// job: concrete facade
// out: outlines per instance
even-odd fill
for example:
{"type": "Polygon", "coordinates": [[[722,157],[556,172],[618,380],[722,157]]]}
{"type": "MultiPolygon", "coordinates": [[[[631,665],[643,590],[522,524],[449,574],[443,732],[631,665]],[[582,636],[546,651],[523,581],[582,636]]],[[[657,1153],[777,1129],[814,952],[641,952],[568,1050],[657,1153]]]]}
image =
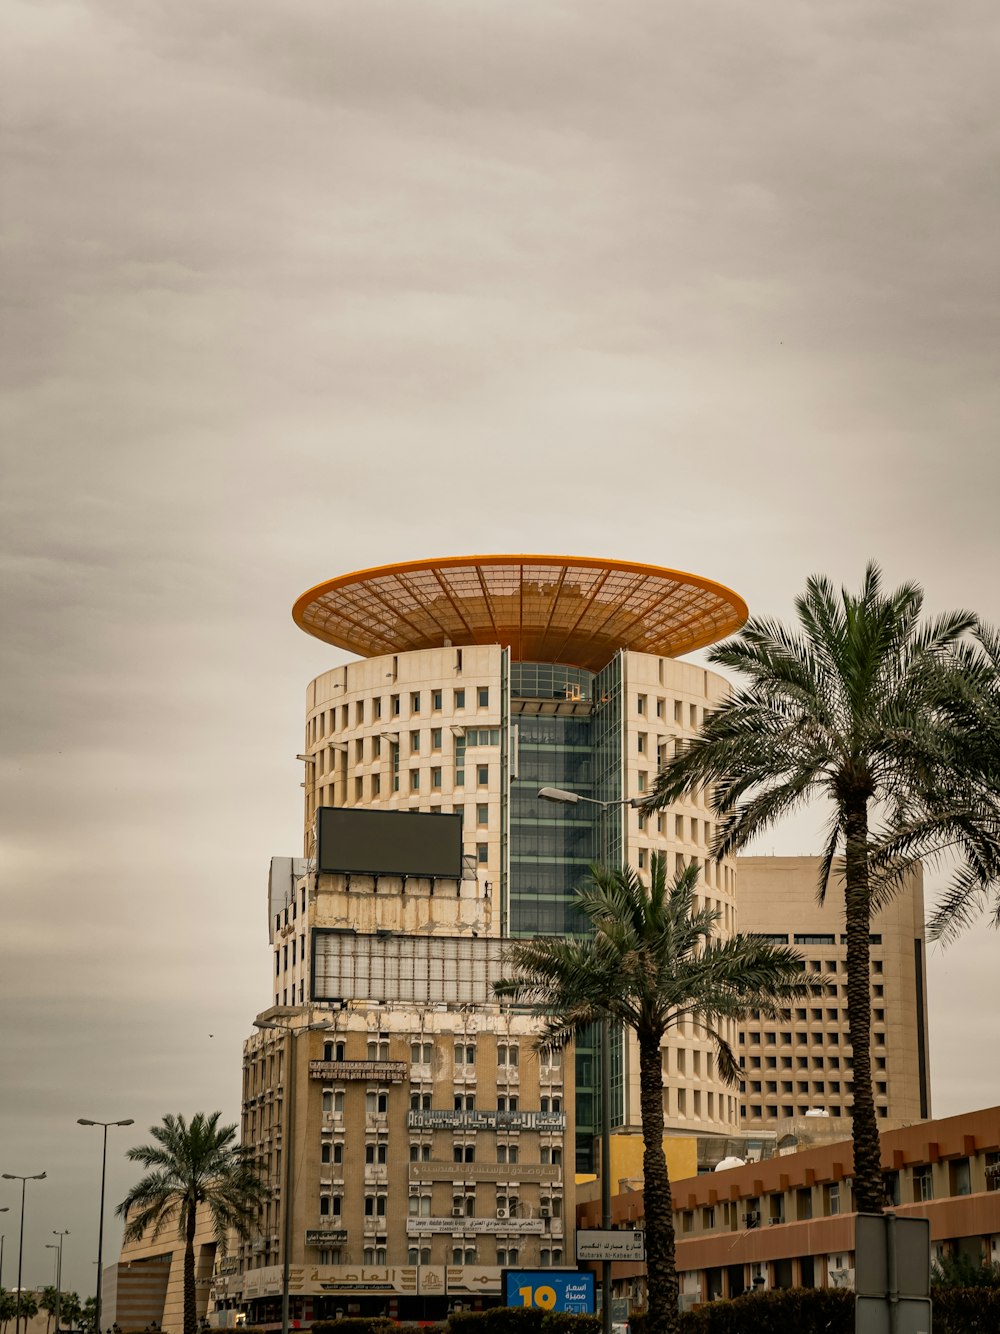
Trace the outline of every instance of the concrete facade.
{"type": "MultiPolygon", "coordinates": [[[[778,1021],[761,1018],[747,1023],[740,1031],[740,1058],[746,1075],[740,1102],[744,1128],[769,1128],[817,1109],[835,1118],[849,1115],[851,1102],[851,1052],[848,1029],[843,893],[834,875],[823,904],[816,902],[820,860],[814,857],[741,857],[738,861],[739,929],[797,949],[804,957],[807,972],[827,978],[814,995],[800,1002],[778,1021]]],[[[922,1120],[931,1116],[922,871],[910,875],[899,893],[873,917],[871,941],[872,1062],[876,1115],[889,1126],[922,1120]]]]}

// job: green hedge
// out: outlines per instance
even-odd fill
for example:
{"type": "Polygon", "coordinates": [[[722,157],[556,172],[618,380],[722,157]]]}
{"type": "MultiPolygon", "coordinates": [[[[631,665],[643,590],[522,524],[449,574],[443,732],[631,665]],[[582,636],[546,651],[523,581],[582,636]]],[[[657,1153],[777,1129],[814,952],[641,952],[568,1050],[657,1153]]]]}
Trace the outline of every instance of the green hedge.
{"type": "Polygon", "coordinates": [[[932,1289],[934,1334],[996,1334],[1000,1329],[1000,1289],[984,1287],[966,1288],[936,1288],[932,1289]]]}
{"type": "Polygon", "coordinates": [[[602,1334],[600,1317],[559,1312],[546,1312],[536,1308],[496,1307],[480,1312],[464,1312],[453,1314],[449,1319],[450,1334],[602,1334]]]}
{"type": "MultiPolygon", "coordinates": [[[[843,1290],[789,1289],[752,1293],[730,1300],[707,1303],[696,1310],[682,1313],[680,1323],[682,1334],[745,1334],[750,1329],[756,1334],[854,1334],[854,1294],[843,1290]]],[[[643,1316],[631,1316],[632,1334],[643,1334],[643,1316]]]]}

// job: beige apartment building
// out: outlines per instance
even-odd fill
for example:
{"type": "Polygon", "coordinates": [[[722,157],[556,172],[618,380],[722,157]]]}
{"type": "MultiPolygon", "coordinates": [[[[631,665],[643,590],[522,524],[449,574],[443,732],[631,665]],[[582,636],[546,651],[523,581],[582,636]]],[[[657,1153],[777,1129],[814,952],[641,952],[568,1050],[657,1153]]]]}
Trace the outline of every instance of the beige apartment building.
{"type": "MultiPolygon", "coordinates": [[[[745,1129],[774,1128],[817,1111],[834,1118],[849,1116],[851,1101],[851,1055],[847,1019],[846,946],[842,889],[832,880],[824,904],[816,902],[820,860],[813,857],[741,857],[738,862],[739,928],[801,951],[807,972],[825,977],[814,993],[776,1021],[758,1017],[740,1031],[740,1054],[745,1076],[740,1108],[745,1129]]],[[[889,1128],[929,1118],[930,1097],[923,894],[922,875],[918,869],[898,893],[873,919],[871,939],[872,1062],[876,1114],[889,1128]]]]}
{"type": "MultiPolygon", "coordinates": [[[[631,864],[643,873],[654,851],[666,855],[671,873],[692,861],[703,867],[702,902],[718,910],[722,936],[736,929],[735,862],[707,859],[715,824],[703,799],[691,798],[649,818],[628,803],[650,791],[657,769],[729,689],[722,676],[674,658],[738,629],[747,612],[741,598],[718,584],[676,571],[586,558],[496,555],[410,563],[343,576],[311,589],[296,602],[294,618],[305,631],[361,656],[318,676],[307,689],[304,763],[306,857],[313,857],[315,814],[323,807],[463,813],[467,878],[462,889],[478,896],[486,934],[501,938],[573,931],[573,895],[594,861],[631,864]],[[554,787],[579,798],[574,804],[538,801],[542,787],[554,787]]],[[[732,1134],[739,1126],[739,1097],[718,1076],[710,1043],[690,1025],[671,1034],[665,1045],[665,1114],[670,1132],[732,1134]]],[[[576,1170],[594,1170],[596,1053],[582,1045],[577,1051],[576,1170]]],[[[639,1130],[638,1052],[628,1038],[616,1041],[612,1071],[613,1123],[627,1132],[639,1130]]],[[[310,996],[310,957],[299,951],[275,968],[275,1004],[304,1004],[310,996]]]]}

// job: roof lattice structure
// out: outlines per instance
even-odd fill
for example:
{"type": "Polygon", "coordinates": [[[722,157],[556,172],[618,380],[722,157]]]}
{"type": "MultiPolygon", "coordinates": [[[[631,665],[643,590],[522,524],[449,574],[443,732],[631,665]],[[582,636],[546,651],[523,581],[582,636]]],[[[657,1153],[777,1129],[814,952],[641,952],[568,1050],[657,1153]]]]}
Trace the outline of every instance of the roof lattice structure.
{"type": "Polygon", "coordinates": [[[337,577],[309,589],[294,603],[293,618],[306,633],[363,657],[453,645],[498,644],[510,647],[514,660],[567,663],[597,672],[620,648],[673,657],[712,643],[736,631],[747,620],[747,604],[732,590],[701,577],[666,568],[583,557],[515,554],[430,559],[374,568],[337,577]]]}

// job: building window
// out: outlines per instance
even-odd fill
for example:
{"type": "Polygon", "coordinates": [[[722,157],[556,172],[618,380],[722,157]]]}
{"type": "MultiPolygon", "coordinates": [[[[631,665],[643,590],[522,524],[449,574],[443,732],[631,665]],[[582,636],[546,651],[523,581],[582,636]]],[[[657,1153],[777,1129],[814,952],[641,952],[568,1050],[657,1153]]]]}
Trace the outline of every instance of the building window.
{"type": "Polygon", "coordinates": [[[411,692],[410,701],[410,707],[411,715],[416,715],[420,713],[421,697],[420,692],[411,692]]]}
{"type": "Polygon", "coordinates": [[[410,771],[410,792],[418,792],[420,785],[420,777],[419,770],[414,769],[410,771]]]}
{"type": "Polygon", "coordinates": [[[477,846],[477,864],[484,865],[488,863],[488,844],[484,843],[479,843],[477,846]]]}
{"type": "Polygon", "coordinates": [[[455,1062],[457,1066],[463,1064],[473,1066],[476,1062],[476,1046],[472,1044],[464,1044],[460,1043],[455,1045],[455,1062]]]}
{"type": "Polygon", "coordinates": [[[488,786],[489,780],[489,765],[481,764],[477,766],[477,782],[478,786],[488,786]]]}
{"type": "Polygon", "coordinates": [[[513,1045],[500,1045],[497,1049],[497,1063],[501,1066],[517,1067],[519,1059],[519,1050],[517,1046],[513,1045]]]}
{"type": "Polygon", "coordinates": [[[400,715],[400,697],[397,693],[390,697],[390,710],[391,716],[396,717],[400,715]]]}
{"type": "Polygon", "coordinates": [[[477,824],[481,826],[488,825],[489,819],[489,806],[485,803],[479,803],[476,808],[477,824]]]}
{"type": "Polygon", "coordinates": [[[441,712],[443,705],[443,690],[434,690],[431,695],[432,701],[432,711],[437,712],[441,712]]]}
{"type": "Polygon", "coordinates": [[[914,1202],[921,1202],[933,1200],[933,1178],[931,1165],[917,1165],[913,1171],[913,1196],[914,1202]]]}
{"type": "Polygon", "coordinates": [[[387,1197],[383,1194],[376,1195],[366,1195],[364,1202],[364,1212],[366,1217],[385,1217],[387,1210],[387,1197]]]}
{"type": "Polygon", "coordinates": [[[435,728],[431,730],[431,747],[432,751],[440,751],[442,747],[443,729],[439,728],[435,728]]]}
{"type": "Polygon", "coordinates": [[[388,1104],[388,1090],[369,1090],[366,1094],[366,1114],[370,1117],[382,1117],[386,1115],[388,1104]]]}
{"type": "Polygon", "coordinates": [[[465,709],[465,688],[459,688],[454,690],[454,708],[456,711],[465,709]]]}
{"type": "Polygon", "coordinates": [[[647,708],[647,696],[643,694],[637,696],[637,711],[639,715],[645,715],[647,708]]]}
{"type": "Polygon", "coordinates": [[[368,1143],[365,1146],[365,1163],[371,1165],[375,1164],[384,1165],[387,1161],[387,1144],[383,1141],[382,1142],[368,1143]]]}
{"type": "Polygon", "coordinates": [[[431,790],[440,790],[442,785],[442,767],[432,767],[430,771],[431,790]]]}
{"type": "Polygon", "coordinates": [[[489,708],[489,688],[481,686],[478,689],[478,708],[489,708]]]}

